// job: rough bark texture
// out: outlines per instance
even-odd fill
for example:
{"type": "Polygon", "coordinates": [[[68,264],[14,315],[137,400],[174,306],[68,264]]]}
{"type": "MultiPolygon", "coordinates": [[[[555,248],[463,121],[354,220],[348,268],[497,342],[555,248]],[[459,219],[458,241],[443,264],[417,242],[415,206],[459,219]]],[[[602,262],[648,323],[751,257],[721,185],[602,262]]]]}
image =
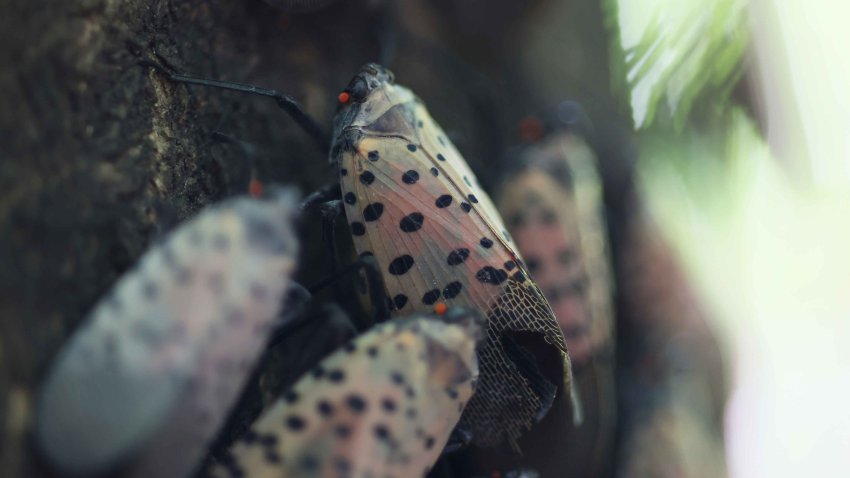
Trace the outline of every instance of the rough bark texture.
{"type": "MultiPolygon", "coordinates": [[[[171,83],[138,61],[151,59],[185,73],[272,87],[296,97],[320,123],[330,128],[337,94],[362,64],[379,59],[379,38],[393,32],[386,24],[398,25],[397,50],[388,66],[422,98],[488,188],[499,176],[497,161],[513,136],[511,126],[521,115],[569,97],[581,101],[600,130],[601,159],[615,165],[608,177],[621,192],[631,176],[622,159],[632,154],[620,141],[622,133],[606,136],[606,125],[622,123],[621,109],[599,106],[611,83],[603,18],[597,0],[561,2],[461,2],[410,0],[394,11],[373,0],[340,1],[314,13],[287,15],[258,0],[70,0],[63,2],[8,0],[0,2],[0,427],[0,476],[33,476],[40,473],[27,441],[35,391],[49,361],[96,302],[148,247],[173,215],[182,220],[237,187],[233,173],[245,156],[237,146],[215,142],[210,135],[217,130],[259,147],[256,170],[264,181],[297,184],[305,193],[334,179],[325,153],[270,100],[171,83]],[[568,36],[537,51],[536,61],[523,61],[542,19],[584,40],[568,36]],[[561,70],[547,68],[547,57],[573,75],[560,81],[561,70]],[[552,4],[569,4],[567,9],[545,10],[552,4]]],[[[308,283],[320,276],[325,264],[316,217],[305,218],[301,281],[308,283]]],[[[623,215],[630,214],[617,195],[610,202],[623,215]]]]}

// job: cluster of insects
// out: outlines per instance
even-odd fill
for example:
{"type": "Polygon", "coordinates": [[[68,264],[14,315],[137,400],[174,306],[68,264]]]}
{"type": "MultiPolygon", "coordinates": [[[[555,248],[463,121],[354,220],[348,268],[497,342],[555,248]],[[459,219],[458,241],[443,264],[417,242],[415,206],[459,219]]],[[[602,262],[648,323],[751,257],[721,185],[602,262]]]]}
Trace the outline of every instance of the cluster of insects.
{"type": "MultiPolygon", "coordinates": [[[[598,187],[592,156],[572,153],[570,136],[555,130],[519,155],[520,171],[502,186],[497,208],[459,152],[413,92],[397,83],[391,71],[369,63],[341,90],[331,141],[291,98],[273,91],[156,71],[174,81],[234,89],[274,97],[318,142],[325,142],[339,182],[300,201],[292,188],[253,185],[250,194],[209,207],[152,247],[99,304],[56,359],[40,390],[34,434],[39,451],[53,468],[69,474],[178,477],[201,473],[213,476],[436,476],[441,458],[470,448],[502,450],[522,456],[522,439],[546,419],[567,432],[581,426],[586,401],[572,376],[611,346],[610,286],[598,187]],[[271,340],[309,321],[292,302],[299,244],[294,223],[305,209],[325,201],[343,210],[359,263],[367,274],[376,322],[314,364],[222,452],[204,460],[271,340]]],[[[482,476],[534,476],[533,469],[503,469],[483,463],[474,470],[482,476]]]]}

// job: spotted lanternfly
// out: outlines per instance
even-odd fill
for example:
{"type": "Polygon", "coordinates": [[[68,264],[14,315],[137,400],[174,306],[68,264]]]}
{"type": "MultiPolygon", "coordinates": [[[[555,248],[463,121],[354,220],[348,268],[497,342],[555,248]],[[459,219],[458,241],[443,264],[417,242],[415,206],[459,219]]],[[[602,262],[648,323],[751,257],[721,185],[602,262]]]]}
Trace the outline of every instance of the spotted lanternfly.
{"type": "Polygon", "coordinates": [[[440,454],[472,393],[478,375],[477,344],[484,334],[485,321],[477,314],[454,308],[440,316],[416,316],[383,323],[349,343],[311,370],[252,426],[213,470],[214,476],[287,477],[338,476],[424,476],[440,454]]]}
{"type": "Polygon", "coordinates": [[[43,385],[37,405],[35,440],[48,461],[62,471],[74,474],[93,474],[121,465],[123,476],[188,476],[236,400],[265,343],[294,268],[298,247],[291,223],[297,207],[295,193],[286,190],[273,192],[267,199],[237,198],[212,207],[178,228],[143,256],[136,268],[121,279],[59,354],[43,385]]]}
{"type": "Polygon", "coordinates": [[[376,64],[364,66],[339,96],[341,110],[336,117],[331,161],[339,170],[345,210],[358,254],[374,256],[383,273],[387,292],[396,315],[432,310],[438,303],[484,310],[489,320],[488,338],[481,352],[481,378],[477,392],[467,407],[460,425],[472,432],[474,442],[484,446],[513,441],[548,409],[555,395],[555,387],[572,394],[570,364],[563,336],[549,305],[529,276],[499,215],[487,194],[480,188],[472,171],[412,91],[395,84],[392,73],[376,64]],[[548,358],[531,357],[526,347],[536,340],[533,347],[548,358]]]}
{"type": "MultiPolygon", "coordinates": [[[[614,379],[610,270],[600,180],[596,172],[596,158],[573,125],[565,124],[559,114],[545,121],[527,120],[522,123],[521,132],[524,139],[533,143],[513,150],[507,156],[509,163],[497,202],[533,278],[549,301],[566,336],[573,367],[574,386],[581,400],[578,408],[584,419],[580,427],[564,427],[561,422],[567,418],[564,409],[556,407],[518,442],[524,453],[521,460],[506,461],[513,466],[532,466],[543,476],[604,476],[612,473],[610,457],[614,452],[617,409],[614,379]]],[[[479,464],[505,464],[501,456],[476,457],[479,464]]]]}
{"type": "Polygon", "coordinates": [[[585,363],[597,351],[610,348],[612,331],[611,276],[600,178],[597,173],[595,156],[579,136],[562,129],[546,136],[539,142],[524,149],[517,161],[519,165],[510,172],[502,187],[498,204],[519,250],[526,259],[526,266],[548,300],[565,335],[573,364],[577,366],[585,363]]]}

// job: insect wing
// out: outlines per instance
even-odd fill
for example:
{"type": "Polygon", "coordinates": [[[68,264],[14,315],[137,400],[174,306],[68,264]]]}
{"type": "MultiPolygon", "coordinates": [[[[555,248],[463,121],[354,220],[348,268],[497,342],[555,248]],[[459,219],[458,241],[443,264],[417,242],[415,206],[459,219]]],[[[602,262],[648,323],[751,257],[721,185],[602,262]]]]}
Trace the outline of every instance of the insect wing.
{"type": "Polygon", "coordinates": [[[96,473],[134,455],[134,470],[142,476],[185,476],[193,467],[237,396],[264,344],[295,264],[297,245],[290,226],[295,207],[295,194],[282,192],[267,200],[236,199],[210,209],[183,225],[141,259],[137,268],[124,276],[59,355],[42,388],[37,409],[36,439],[47,459],[58,468],[75,473],[96,473]]]}
{"type": "Polygon", "coordinates": [[[500,340],[504,331],[524,331],[543,335],[547,343],[559,351],[561,370],[553,381],[571,391],[570,367],[563,336],[545,299],[530,279],[489,197],[478,187],[473,173],[421,104],[408,89],[393,84],[391,75],[376,65],[367,65],[348,87],[361,102],[338,114],[332,160],[339,163],[343,200],[358,254],[374,255],[384,275],[387,292],[398,313],[430,311],[439,302],[486,311],[490,322],[488,341],[482,350],[482,376],[480,386],[464,417],[479,444],[494,445],[506,438],[513,440],[529,427],[545,402],[532,391],[528,381],[507,356],[500,340]]]}
{"type": "Polygon", "coordinates": [[[503,183],[499,204],[518,247],[523,254],[530,272],[548,300],[565,335],[572,360],[576,364],[586,363],[594,352],[611,348],[613,316],[611,301],[612,285],[600,179],[596,171],[595,156],[581,139],[567,132],[556,132],[541,143],[526,149],[521,160],[524,166],[503,183]]]}
{"type": "Polygon", "coordinates": [[[331,476],[421,476],[437,459],[473,390],[473,385],[478,373],[476,345],[482,334],[483,321],[476,315],[454,309],[442,317],[412,317],[381,324],[326,359],[304,377],[276,404],[266,412],[214,470],[215,476],[288,477],[331,476]]]}

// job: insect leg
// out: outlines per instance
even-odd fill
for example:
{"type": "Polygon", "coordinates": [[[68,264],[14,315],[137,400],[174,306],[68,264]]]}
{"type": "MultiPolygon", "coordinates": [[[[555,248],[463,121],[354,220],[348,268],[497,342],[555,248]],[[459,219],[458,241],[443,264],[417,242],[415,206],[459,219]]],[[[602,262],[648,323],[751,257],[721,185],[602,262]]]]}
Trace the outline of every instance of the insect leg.
{"type": "Polygon", "coordinates": [[[347,275],[363,271],[369,284],[370,298],[373,304],[373,319],[375,323],[386,321],[389,317],[389,313],[383,280],[375,259],[371,257],[364,257],[333,274],[321,280],[310,288],[304,288],[296,283],[290,291],[284,308],[288,312],[279,320],[280,326],[273,331],[268,344],[268,348],[274,347],[282,341],[312,323],[315,315],[304,313],[304,304],[317,292],[324,288],[332,285],[347,275]]]}
{"type": "Polygon", "coordinates": [[[373,323],[380,323],[389,319],[389,308],[382,274],[374,257],[372,256],[363,256],[363,257],[322,280],[309,289],[312,294],[323,288],[333,284],[349,274],[356,273],[362,271],[365,275],[368,286],[369,294],[369,298],[373,308],[373,323]]]}
{"type": "MultiPolygon", "coordinates": [[[[331,262],[330,272],[333,274],[339,270],[339,263],[337,245],[335,238],[335,230],[336,220],[342,213],[342,202],[338,199],[323,203],[320,207],[323,227],[323,238],[328,249],[327,251],[331,262]]],[[[334,282],[334,292],[338,294],[341,293],[334,282]]]]}
{"type": "Polygon", "coordinates": [[[300,205],[300,210],[303,211],[310,209],[324,202],[327,202],[333,200],[337,200],[341,198],[341,190],[338,182],[333,182],[321,187],[306,197],[300,205]]]}
{"type": "MultiPolygon", "coordinates": [[[[338,285],[338,279],[351,273],[363,272],[365,279],[373,312],[371,324],[364,324],[368,326],[386,321],[389,317],[388,298],[385,291],[383,277],[373,256],[364,256],[347,267],[340,270],[339,263],[337,245],[335,238],[335,231],[336,219],[343,214],[342,204],[341,200],[337,199],[323,203],[320,207],[322,212],[323,226],[323,234],[327,242],[328,254],[331,259],[331,275],[323,282],[328,281],[327,285],[333,285],[336,296],[340,297],[342,293],[338,285]]],[[[336,191],[340,191],[337,186],[336,191]]]]}
{"type": "Polygon", "coordinates": [[[173,82],[198,85],[223,89],[273,98],[281,109],[287,112],[292,119],[310,135],[321,152],[326,152],[330,144],[330,138],[326,131],[311,117],[306,113],[298,102],[292,97],[274,90],[241,83],[194,77],[170,72],[161,65],[149,60],[142,60],[139,64],[155,69],[167,77],[173,82]]]}

